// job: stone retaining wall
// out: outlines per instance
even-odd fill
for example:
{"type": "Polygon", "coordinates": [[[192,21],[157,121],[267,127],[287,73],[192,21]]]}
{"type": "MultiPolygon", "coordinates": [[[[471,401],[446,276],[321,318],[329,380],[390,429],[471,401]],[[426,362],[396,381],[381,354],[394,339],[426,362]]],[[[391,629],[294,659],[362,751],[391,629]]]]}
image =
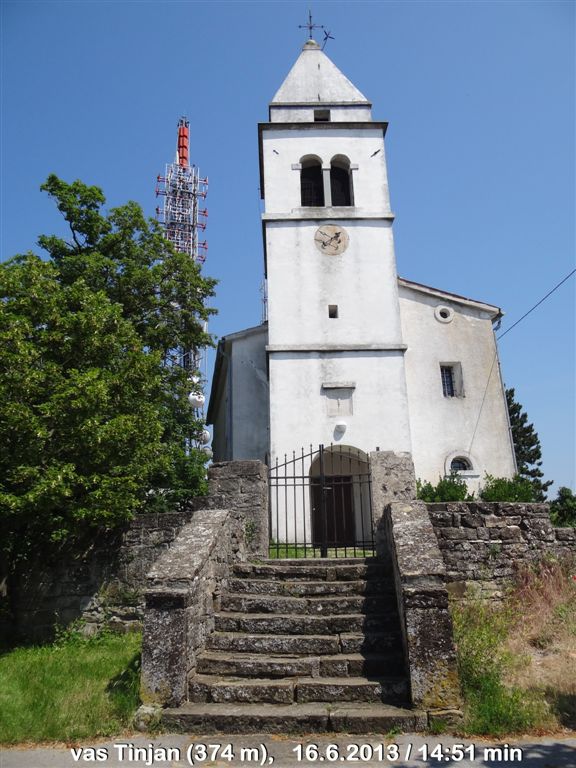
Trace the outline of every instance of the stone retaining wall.
{"type": "Polygon", "coordinates": [[[457,596],[463,595],[468,587],[473,586],[481,596],[500,597],[505,583],[514,573],[519,564],[537,560],[547,555],[564,556],[576,555],[576,530],[572,528],[555,528],[550,521],[548,504],[509,503],[459,502],[426,504],[446,567],[449,592],[457,596]]]}
{"type": "Polygon", "coordinates": [[[90,633],[105,625],[124,630],[140,626],[144,609],[144,592],[147,587],[146,576],[155,562],[173,543],[184,526],[192,520],[196,510],[226,508],[233,510],[234,519],[241,522],[241,531],[234,545],[239,557],[266,556],[268,544],[268,506],[267,473],[265,465],[257,461],[243,461],[211,465],[208,473],[209,495],[195,499],[188,507],[176,512],[139,515],[122,530],[112,534],[100,536],[86,552],[64,555],[57,563],[33,568],[21,574],[14,584],[10,584],[11,602],[15,607],[13,627],[4,629],[37,641],[50,637],[56,624],[66,626],[76,618],[85,622],[85,631],[90,633]]]}
{"type": "Polygon", "coordinates": [[[125,529],[114,534],[101,535],[87,551],[64,556],[57,564],[32,569],[23,574],[14,586],[15,628],[17,633],[37,641],[50,637],[56,625],[66,626],[76,619],[85,621],[85,632],[90,633],[104,625],[120,629],[136,628],[140,624],[144,605],[143,590],[147,573],[160,554],[170,546],[183,526],[193,517],[192,509],[179,512],[141,515],[135,518],[125,529]]]}

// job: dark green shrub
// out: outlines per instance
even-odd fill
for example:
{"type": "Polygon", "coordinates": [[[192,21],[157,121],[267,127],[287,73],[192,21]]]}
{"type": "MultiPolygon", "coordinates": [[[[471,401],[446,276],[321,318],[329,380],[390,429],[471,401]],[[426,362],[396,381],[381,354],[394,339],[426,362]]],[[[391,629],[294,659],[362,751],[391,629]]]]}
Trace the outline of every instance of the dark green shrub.
{"type": "Polygon", "coordinates": [[[535,502],[533,484],[528,480],[517,475],[511,479],[494,477],[486,473],[484,486],[480,489],[480,497],[483,501],[492,502],[535,502]]]}
{"type": "Polygon", "coordinates": [[[454,473],[446,477],[439,479],[438,483],[435,487],[429,482],[425,482],[417,481],[417,498],[429,503],[442,502],[473,501],[474,496],[469,494],[467,485],[464,479],[454,473]]]}

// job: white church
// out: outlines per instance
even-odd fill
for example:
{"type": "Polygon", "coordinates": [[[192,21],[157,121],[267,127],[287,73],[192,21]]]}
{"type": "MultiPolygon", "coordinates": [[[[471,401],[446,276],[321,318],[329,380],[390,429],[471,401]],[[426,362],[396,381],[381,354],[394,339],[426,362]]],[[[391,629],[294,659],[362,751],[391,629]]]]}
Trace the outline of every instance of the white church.
{"type": "Polygon", "coordinates": [[[360,462],[373,450],[411,453],[417,477],[434,483],[454,471],[464,476],[471,490],[476,490],[486,474],[511,477],[516,469],[494,331],[502,313],[498,307],[397,276],[384,141],[387,123],[372,120],[371,103],[334,65],[314,40],[309,40],[269,106],[269,121],[259,125],[260,186],[265,205],[262,217],[268,303],[267,322],[226,336],[219,341],[207,420],[213,427],[214,461],[260,459],[271,465],[310,446],[345,446],[360,462]]]}

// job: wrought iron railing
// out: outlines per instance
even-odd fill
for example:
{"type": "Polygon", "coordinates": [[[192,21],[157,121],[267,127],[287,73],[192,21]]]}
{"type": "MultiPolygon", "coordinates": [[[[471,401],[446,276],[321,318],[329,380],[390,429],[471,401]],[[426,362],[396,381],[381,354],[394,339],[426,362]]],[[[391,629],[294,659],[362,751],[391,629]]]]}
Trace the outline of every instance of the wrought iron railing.
{"type": "Polygon", "coordinates": [[[368,454],[348,446],[320,445],[316,451],[311,447],[307,453],[302,447],[299,455],[293,451],[291,459],[286,454],[282,463],[277,457],[269,470],[270,550],[270,558],[362,557],[374,555],[374,538],[371,501],[371,477],[368,454]]]}

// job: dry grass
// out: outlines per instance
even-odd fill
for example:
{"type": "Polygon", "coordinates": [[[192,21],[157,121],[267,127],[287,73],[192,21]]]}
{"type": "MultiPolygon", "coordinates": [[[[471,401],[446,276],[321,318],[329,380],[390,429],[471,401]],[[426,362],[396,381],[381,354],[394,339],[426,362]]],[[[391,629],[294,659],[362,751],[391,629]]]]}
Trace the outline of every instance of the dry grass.
{"type": "Polygon", "coordinates": [[[507,641],[507,649],[516,661],[507,673],[507,682],[523,689],[542,692],[559,724],[571,728],[576,728],[576,559],[566,561],[546,560],[532,567],[522,569],[517,576],[515,589],[510,597],[515,620],[507,641]]]}
{"type": "Polygon", "coordinates": [[[452,610],[460,676],[466,704],[465,733],[499,735],[530,732],[537,733],[557,731],[562,728],[576,728],[576,557],[569,561],[546,560],[520,570],[504,600],[499,604],[473,597],[453,603],[452,610]]]}

